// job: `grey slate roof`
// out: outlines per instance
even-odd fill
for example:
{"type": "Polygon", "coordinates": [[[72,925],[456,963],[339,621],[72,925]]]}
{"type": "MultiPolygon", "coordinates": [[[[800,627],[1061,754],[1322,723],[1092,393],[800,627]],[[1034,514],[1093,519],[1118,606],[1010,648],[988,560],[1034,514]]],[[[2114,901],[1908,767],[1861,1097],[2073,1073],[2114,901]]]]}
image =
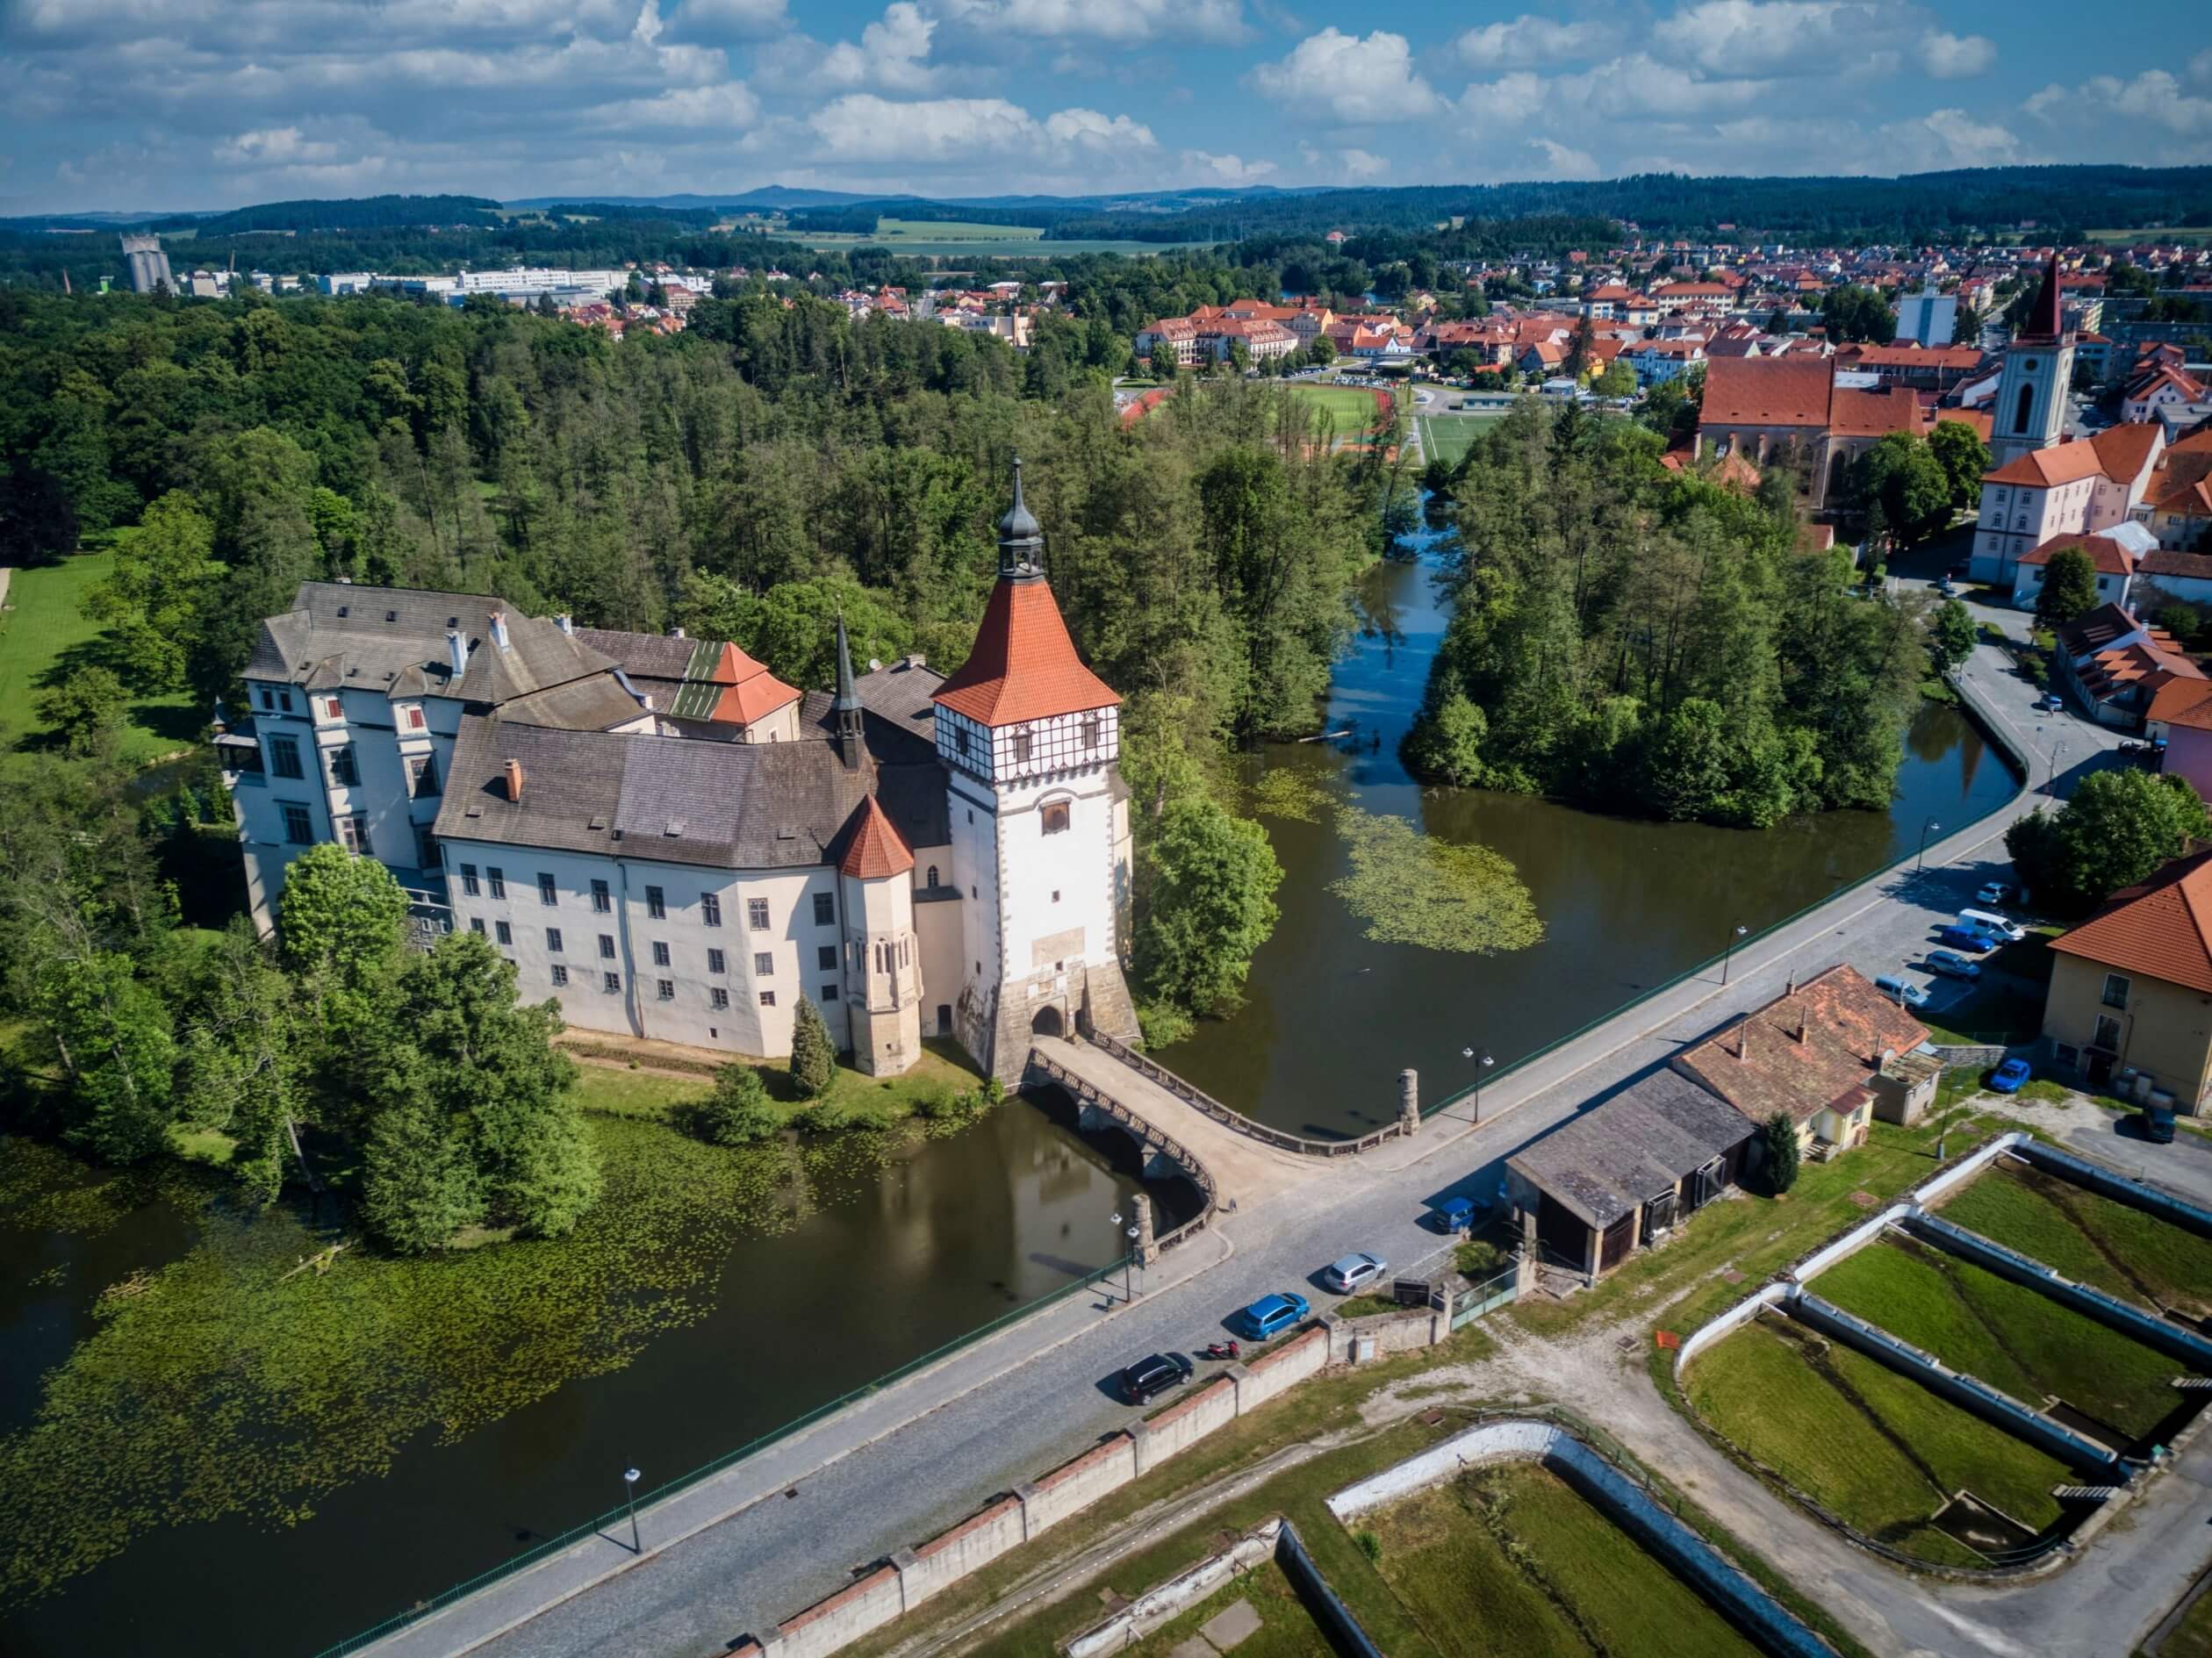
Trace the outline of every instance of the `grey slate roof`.
{"type": "Polygon", "coordinates": [[[580,730],[604,731],[648,716],[649,711],[620,684],[612,673],[598,673],[545,690],[532,693],[502,704],[500,713],[506,720],[533,725],[580,730]]]}
{"type": "Polygon", "coordinates": [[[1663,1068],[1641,1080],[1605,1102],[1571,1119],[1506,1160],[1508,1166],[1594,1227],[1602,1228],[1756,1132],[1756,1125],[1733,1107],[1683,1075],[1663,1068]]]}
{"type": "Polygon", "coordinates": [[[494,704],[610,669],[611,659],[566,634],[550,619],[534,619],[497,597],[309,580],[301,585],[287,614],[265,620],[244,677],[298,685],[309,692],[363,687],[399,695],[446,694],[494,704]],[[449,628],[459,631],[470,646],[467,671],[455,686],[446,637],[449,628]],[[497,611],[506,618],[510,647],[502,652],[490,640],[489,617],[497,611]]]}
{"type": "Polygon", "coordinates": [[[642,677],[674,681],[681,681],[700,641],[663,635],[603,629],[578,628],[575,638],[621,666],[634,679],[642,677]]]}
{"type": "MultiPolygon", "coordinates": [[[[824,862],[864,796],[873,790],[909,844],[941,845],[950,839],[944,773],[933,759],[916,764],[904,739],[884,732],[881,744],[899,756],[886,761],[873,742],[861,766],[849,770],[837,745],[813,725],[794,743],[750,743],[587,730],[562,730],[495,715],[469,715],[461,723],[435,832],[443,836],[737,869],[800,867],[824,862]],[[520,804],[506,798],[505,761],[520,760],[525,780],[520,804]]],[[[826,708],[830,699],[815,693],[808,700],[826,708]]]]}
{"type": "Polygon", "coordinates": [[[855,685],[865,710],[897,729],[908,732],[934,749],[934,696],[947,677],[924,665],[910,665],[903,659],[857,677],[855,685]]]}

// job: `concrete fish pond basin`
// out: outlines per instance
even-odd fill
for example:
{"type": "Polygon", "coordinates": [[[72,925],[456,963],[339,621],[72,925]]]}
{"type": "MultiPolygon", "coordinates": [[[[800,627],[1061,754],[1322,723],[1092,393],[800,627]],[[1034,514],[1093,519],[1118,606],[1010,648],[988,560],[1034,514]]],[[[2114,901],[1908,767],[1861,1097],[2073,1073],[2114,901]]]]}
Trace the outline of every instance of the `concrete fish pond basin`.
{"type": "Polygon", "coordinates": [[[1652,1658],[1726,1658],[1732,1654],[1810,1658],[1833,1650],[1640,1481],[1565,1428],[1546,1421],[1511,1418],[1480,1424],[1334,1495],[1326,1504],[1446,1658],[1472,1658],[1494,1652],[1631,1651],[1652,1658]]]}
{"type": "Polygon", "coordinates": [[[2034,1543],[2037,1534],[2035,1529],[2005,1514],[1966,1491],[1961,1489],[1931,1518],[1930,1525],[1985,1556],[1997,1556],[2034,1543]]]}

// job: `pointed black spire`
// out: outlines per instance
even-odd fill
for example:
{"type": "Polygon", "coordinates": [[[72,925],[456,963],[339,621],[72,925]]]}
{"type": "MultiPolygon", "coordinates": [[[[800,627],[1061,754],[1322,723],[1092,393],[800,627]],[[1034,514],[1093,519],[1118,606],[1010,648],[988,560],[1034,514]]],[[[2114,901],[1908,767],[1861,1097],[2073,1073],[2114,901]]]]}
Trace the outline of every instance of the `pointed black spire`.
{"type": "Polygon", "coordinates": [[[839,609],[836,625],[837,651],[837,691],[834,703],[838,742],[847,769],[858,769],[861,763],[863,706],[857,692],[845,625],[839,609]]]}
{"type": "Polygon", "coordinates": [[[1023,494],[1021,459],[1017,456],[1013,462],[1013,502],[998,524],[999,571],[1002,579],[1032,577],[1041,572],[1044,537],[1040,524],[1026,507],[1023,494]]]}

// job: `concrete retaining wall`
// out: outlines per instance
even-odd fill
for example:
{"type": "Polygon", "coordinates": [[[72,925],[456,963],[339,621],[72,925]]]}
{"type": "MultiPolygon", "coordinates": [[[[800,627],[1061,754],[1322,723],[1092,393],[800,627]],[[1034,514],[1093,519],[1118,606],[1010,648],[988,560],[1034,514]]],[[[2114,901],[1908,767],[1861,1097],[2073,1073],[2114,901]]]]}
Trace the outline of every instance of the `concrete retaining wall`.
{"type": "Polygon", "coordinates": [[[2022,1130],[2008,1130],[1921,1184],[1910,1196],[1916,1206],[1931,1205],[1961,1185],[1978,1175],[2002,1156],[2025,1144],[2032,1143],[2033,1137],[2022,1130]]]}
{"type": "Polygon", "coordinates": [[[894,1555],[892,1563],[900,1575],[903,1609],[909,1610],[969,1573],[978,1569],[1025,1541],[1026,1529],[1023,1505],[1019,1498],[1010,1495],[996,1500],[973,1516],[910,1550],[894,1555]]]}
{"type": "Polygon", "coordinates": [[[2118,1482],[2125,1477],[2115,1453],[2078,1434],[1978,1378],[1952,1369],[1924,1351],[1801,1288],[1787,1305],[1792,1316],[1905,1375],[1968,1411],[2094,1478],[2118,1482]]]}
{"type": "Polygon", "coordinates": [[[1233,1421],[1238,1414],[1239,1389],[1233,1379],[1223,1374],[1131,1431],[1136,1450],[1136,1468],[1139,1475],[1169,1459],[1201,1439],[1233,1421]]]}
{"type": "Polygon", "coordinates": [[[1386,1658],[1311,1559],[1293,1523],[1282,1521],[1275,1557],[1315,1619],[1322,1626],[1334,1651],[1347,1658],[1386,1658]]]}
{"type": "Polygon", "coordinates": [[[1677,1351],[1673,1367],[1677,1381],[1695,1356],[1794,1292],[1794,1286],[1787,1283],[1769,1283],[1735,1304],[1685,1338],[1677,1351]]]}
{"type": "Polygon", "coordinates": [[[1169,1581],[1146,1591],[1109,1619],[1070,1639],[1066,1648],[1069,1658],[1101,1658],[1138,1643],[1160,1626],[1204,1598],[1232,1576],[1251,1569],[1275,1554],[1282,1520],[1268,1522],[1225,1551],[1209,1557],[1169,1581]]]}
{"type": "Polygon", "coordinates": [[[1028,1536],[1034,1537],[1137,1477],[1136,1453],[1133,1439],[1127,1433],[1117,1433],[1088,1452],[1041,1476],[1036,1482],[1017,1488],[1016,1494],[1023,1501],[1028,1536]]]}
{"type": "Polygon", "coordinates": [[[1343,1328],[1340,1343],[1336,1350],[1339,1359],[1349,1359],[1353,1341],[1374,1340],[1377,1353],[1389,1353],[1424,1348],[1435,1344],[1437,1316],[1426,1308],[1400,1313],[1387,1313],[1342,1321],[1343,1328]]]}
{"type": "Polygon", "coordinates": [[[1576,1487],[1591,1504],[1698,1589],[1703,1596],[1765,1651],[1788,1658],[1832,1658],[1832,1649],[1630,1476],[1568,1432],[1545,1421],[1512,1419],[1479,1425],[1328,1498],[1328,1506],[1340,1521],[1390,1504],[1452,1477],[1463,1467],[1497,1461],[1536,1461],[1576,1487]]]}
{"type": "Polygon", "coordinates": [[[2172,1223],[2201,1238],[2212,1238],[2212,1212],[2161,1188],[2132,1180],[2051,1146],[2023,1137],[2018,1152],[2031,1164],[2103,1195],[2172,1223]]]}
{"type": "Polygon", "coordinates": [[[760,1642],[766,1658],[821,1658],[898,1617],[903,1607],[898,1572],[887,1565],[879,1568],[844,1590],[815,1604],[769,1633],[760,1642]]]}
{"type": "Polygon", "coordinates": [[[1228,1374],[1237,1382],[1239,1414],[1246,1413],[1324,1367],[1329,1360],[1330,1331],[1325,1327],[1315,1327],[1247,1363],[1230,1366],[1228,1374]]]}
{"type": "Polygon", "coordinates": [[[1790,1275],[1801,1284],[1878,1238],[1885,1230],[1910,1212],[1914,1206],[1909,1201],[1900,1201],[1881,1210],[1801,1260],[1791,1271],[1790,1275]]]}

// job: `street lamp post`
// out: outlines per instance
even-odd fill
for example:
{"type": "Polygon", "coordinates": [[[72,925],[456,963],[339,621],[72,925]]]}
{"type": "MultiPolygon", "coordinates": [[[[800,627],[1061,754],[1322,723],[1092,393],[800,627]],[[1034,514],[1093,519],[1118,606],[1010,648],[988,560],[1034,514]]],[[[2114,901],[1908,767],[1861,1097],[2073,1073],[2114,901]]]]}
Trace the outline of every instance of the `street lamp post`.
{"type": "Polygon", "coordinates": [[[642,1554],[642,1544],[640,1539],[635,1502],[635,1487],[641,1475],[641,1471],[634,1467],[624,1470],[623,1478],[625,1483],[626,1499],[633,1535],[633,1554],[642,1554]]]}
{"type": "Polygon", "coordinates": [[[1495,1064],[1494,1058],[1485,1045],[1479,1050],[1469,1044],[1462,1049],[1462,1057],[1476,1064],[1473,1098],[1475,1120],[1479,1123],[1482,1117],[1480,1092],[1484,1073],[1495,1064]]]}
{"type": "Polygon", "coordinates": [[[1925,821],[1921,832],[1919,849],[1916,857],[1916,874],[1924,869],[1924,858],[1926,844],[1931,833],[1940,829],[1940,824],[1930,816],[1925,821]]]}
{"type": "MultiPolygon", "coordinates": [[[[1133,1291],[1131,1281],[1131,1259],[1134,1252],[1134,1241],[1139,1233],[1133,1224],[1125,1228],[1125,1236],[1131,1242],[1131,1247],[1124,1252],[1124,1303],[1133,1301],[1133,1291]]],[[[1110,1223],[1118,1228],[1124,1227],[1124,1217],[1118,1211],[1110,1216],[1110,1223]]]]}
{"type": "Polygon", "coordinates": [[[1734,927],[1724,951],[1723,972],[1721,981],[1723,987],[1727,984],[1734,944],[1747,934],[1748,927],[1743,924],[1738,924],[1734,927]]]}

